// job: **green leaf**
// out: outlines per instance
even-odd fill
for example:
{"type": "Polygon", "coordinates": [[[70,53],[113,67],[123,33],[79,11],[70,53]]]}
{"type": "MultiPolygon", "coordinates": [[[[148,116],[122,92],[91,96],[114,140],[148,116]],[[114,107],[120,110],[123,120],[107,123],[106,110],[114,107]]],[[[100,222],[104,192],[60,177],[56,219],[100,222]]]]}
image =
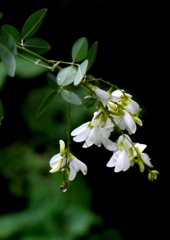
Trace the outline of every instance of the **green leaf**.
{"type": "Polygon", "coordinates": [[[88,50],[88,42],[86,38],[84,37],[80,38],[74,43],[74,44],[72,48],[71,55],[72,53],[72,59],[74,62],[78,62],[84,60],[86,57],[88,50]]]}
{"type": "Polygon", "coordinates": [[[16,63],[16,56],[17,52],[16,45],[13,38],[9,35],[4,35],[0,36],[0,56],[5,66],[7,72],[9,76],[13,77],[15,75],[16,63]]]}
{"type": "Polygon", "coordinates": [[[57,77],[56,77],[58,85],[63,86],[65,86],[73,82],[74,82],[76,75],[77,72],[77,68],[73,66],[69,66],[65,68],[64,68],[58,72],[57,77]]]}
{"type": "Polygon", "coordinates": [[[81,105],[82,103],[81,99],[74,93],[70,91],[63,89],[62,88],[61,94],[62,96],[66,101],[76,105],[81,105]]]}
{"type": "Polygon", "coordinates": [[[86,59],[88,59],[88,66],[87,71],[90,69],[94,62],[96,57],[98,46],[98,42],[95,42],[90,49],[87,54],[86,59]]]}
{"type": "Polygon", "coordinates": [[[51,45],[50,47],[49,43],[42,39],[38,38],[32,38],[28,39],[25,43],[24,41],[24,47],[25,47],[30,50],[38,54],[42,54],[50,50],[51,49],[51,45]]]}
{"type": "Polygon", "coordinates": [[[24,24],[21,32],[21,36],[22,40],[25,40],[29,38],[33,35],[34,35],[36,31],[37,31],[41,24],[45,16],[47,9],[45,8],[42,9],[34,13],[28,18],[24,24]]]}
{"type": "Polygon", "coordinates": [[[1,100],[0,101],[0,124],[1,126],[1,122],[4,116],[3,108],[1,100]]]}
{"type": "Polygon", "coordinates": [[[13,37],[17,44],[18,43],[19,44],[21,39],[19,31],[14,27],[10,25],[3,25],[1,28],[1,32],[4,34],[8,34],[13,37]]]}
{"type": "Polygon", "coordinates": [[[3,16],[3,13],[1,11],[0,14],[0,20],[3,16]]]}
{"type": "Polygon", "coordinates": [[[83,79],[84,75],[86,72],[88,64],[88,60],[85,60],[79,65],[75,80],[74,81],[74,85],[78,85],[81,81],[83,79]]]}
{"type": "Polygon", "coordinates": [[[56,76],[52,73],[51,72],[47,73],[47,79],[48,83],[52,89],[57,89],[58,87],[56,80],[56,76]]]}
{"type": "Polygon", "coordinates": [[[36,117],[38,117],[47,110],[50,105],[55,98],[58,92],[59,91],[55,90],[51,92],[45,97],[45,98],[41,104],[36,114],[36,117]]]}

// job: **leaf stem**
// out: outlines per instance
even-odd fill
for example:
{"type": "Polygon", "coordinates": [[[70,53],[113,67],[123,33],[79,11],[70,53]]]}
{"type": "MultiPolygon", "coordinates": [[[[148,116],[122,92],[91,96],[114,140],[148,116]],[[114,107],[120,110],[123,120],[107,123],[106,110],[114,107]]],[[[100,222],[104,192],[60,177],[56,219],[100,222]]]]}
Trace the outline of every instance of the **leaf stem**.
{"type": "Polygon", "coordinates": [[[49,60],[45,58],[40,55],[33,52],[24,47],[22,47],[18,45],[17,44],[17,48],[25,52],[30,54],[31,55],[36,57],[46,63],[50,65],[52,64],[53,65],[48,67],[48,68],[53,69],[55,65],[55,70],[56,68],[59,72],[62,68],[59,66],[58,65],[58,61],[50,60],[49,60]]]}

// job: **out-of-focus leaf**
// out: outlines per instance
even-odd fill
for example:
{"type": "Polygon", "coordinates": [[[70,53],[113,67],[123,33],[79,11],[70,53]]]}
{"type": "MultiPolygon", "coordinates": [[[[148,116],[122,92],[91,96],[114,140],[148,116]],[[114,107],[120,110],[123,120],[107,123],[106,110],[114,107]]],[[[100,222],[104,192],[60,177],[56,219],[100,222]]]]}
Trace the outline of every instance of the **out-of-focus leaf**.
{"type": "Polygon", "coordinates": [[[89,70],[93,64],[95,60],[97,52],[98,46],[98,42],[95,42],[90,49],[87,54],[86,59],[88,59],[88,65],[87,70],[89,70]]]}
{"type": "Polygon", "coordinates": [[[78,70],[74,81],[74,85],[78,85],[81,81],[83,79],[84,75],[86,72],[88,64],[88,60],[85,60],[79,65],[78,70]]]}
{"type": "Polygon", "coordinates": [[[77,68],[73,66],[69,66],[65,68],[64,68],[58,72],[57,77],[56,77],[58,85],[63,86],[65,86],[73,82],[74,82],[77,72],[77,68]]]}
{"type": "MultiPolygon", "coordinates": [[[[27,79],[34,78],[47,72],[49,70],[45,68],[34,63],[35,61],[36,63],[37,59],[36,57],[23,53],[25,54],[21,53],[17,58],[16,65],[16,76],[20,78],[27,79]],[[31,62],[26,59],[29,59],[33,62],[31,62]]],[[[44,65],[46,65],[46,63],[41,61],[39,62],[43,64],[44,65]]]]}
{"type": "Polygon", "coordinates": [[[76,105],[81,105],[82,103],[81,99],[74,93],[70,91],[63,89],[61,92],[62,97],[68,102],[69,102],[76,105]]]}
{"type": "Polygon", "coordinates": [[[25,40],[29,38],[33,35],[34,35],[36,31],[37,31],[41,24],[45,16],[47,10],[48,9],[44,8],[40,10],[39,10],[31,15],[26,21],[24,24],[21,32],[21,36],[22,40],[25,40]]]}
{"type": "Polygon", "coordinates": [[[78,39],[73,45],[71,53],[72,55],[72,59],[74,62],[78,62],[84,60],[86,57],[88,50],[88,42],[86,38],[84,37],[82,37],[78,39]]]}
{"type": "Polygon", "coordinates": [[[7,72],[9,76],[13,77],[15,75],[16,63],[16,55],[17,53],[16,44],[13,38],[9,35],[6,35],[4,34],[0,36],[0,56],[5,66],[7,72]]]}
{"type": "Polygon", "coordinates": [[[3,16],[3,13],[1,11],[0,14],[0,20],[3,16]]]}
{"type": "Polygon", "coordinates": [[[36,117],[38,117],[47,110],[47,109],[55,98],[58,92],[59,91],[55,90],[51,92],[50,92],[45,98],[41,104],[36,114],[36,117]]]}
{"type": "Polygon", "coordinates": [[[38,38],[32,38],[28,39],[25,43],[24,41],[24,47],[25,47],[30,50],[38,54],[42,54],[50,50],[51,49],[51,45],[50,47],[49,43],[42,39],[38,38]]]}
{"type": "Polygon", "coordinates": [[[10,25],[3,25],[1,28],[1,32],[4,34],[8,34],[13,37],[16,42],[16,43],[20,43],[20,39],[21,39],[19,31],[14,27],[10,25]]]}
{"type": "Polygon", "coordinates": [[[7,78],[8,77],[7,72],[3,63],[1,61],[0,64],[0,90],[3,88],[5,81],[7,78]]]}
{"type": "Polygon", "coordinates": [[[3,108],[1,100],[0,101],[0,124],[1,126],[1,122],[4,116],[3,108]]]}
{"type": "Polygon", "coordinates": [[[57,89],[58,87],[56,80],[56,76],[51,72],[47,73],[47,80],[49,84],[52,89],[57,89]]]}

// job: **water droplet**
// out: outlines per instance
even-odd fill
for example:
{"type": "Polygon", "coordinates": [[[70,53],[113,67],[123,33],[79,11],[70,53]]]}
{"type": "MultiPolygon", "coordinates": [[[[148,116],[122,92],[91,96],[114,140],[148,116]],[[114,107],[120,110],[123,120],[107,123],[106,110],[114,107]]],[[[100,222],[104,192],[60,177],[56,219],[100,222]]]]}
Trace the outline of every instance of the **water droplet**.
{"type": "Polygon", "coordinates": [[[60,188],[62,192],[66,192],[67,190],[67,188],[62,186],[61,184],[60,188]]]}

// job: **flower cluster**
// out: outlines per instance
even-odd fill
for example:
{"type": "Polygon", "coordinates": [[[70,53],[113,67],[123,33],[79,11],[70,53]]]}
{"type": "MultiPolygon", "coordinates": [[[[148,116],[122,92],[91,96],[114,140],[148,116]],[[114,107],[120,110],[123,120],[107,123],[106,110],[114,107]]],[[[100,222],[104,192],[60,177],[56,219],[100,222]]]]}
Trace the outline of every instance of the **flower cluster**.
{"type": "MultiPolygon", "coordinates": [[[[143,152],[147,145],[138,143],[133,143],[129,135],[122,132],[126,129],[129,134],[134,134],[137,128],[136,124],[142,126],[142,122],[139,116],[141,110],[138,103],[133,100],[131,95],[124,92],[124,90],[116,90],[110,93],[103,90],[97,87],[92,86],[91,88],[94,92],[99,103],[99,110],[95,112],[93,117],[91,121],[83,124],[71,132],[74,142],[83,142],[84,140],[83,149],[92,146],[93,144],[99,147],[103,144],[106,149],[113,152],[113,154],[106,166],[109,167],[114,167],[115,172],[125,171],[135,164],[135,163],[139,165],[140,171],[143,172],[146,167],[153,167],[147,154],[143,152]],[[122,134],[115,143],[109,139],[112,131],[114,131],[114,128],[117,128],[122,134]]],[[[158,172],[154,170],[153,171],[149,170],[149,179],[151,180],[156,179],[158,172]]]]}
{"type": "MultiPolygon", "coordinates": [[[[95,86],[88,84],[88,86],[92,91],[98,105],[98,110],[94,112],[92,120],[83,124],[72,131],[71,134],[75,142],[84,142],[82,146],[83,148],[87,148],[93,145],[100,147],[102,145],[108,150],[112,152],[112,156],[106,165],[108,167],[114,167],[114,172],[127,171],[131,166],[138,165],[141,172],[142,172],[147,168],[149,173],[148,177],[150,181],[157,179],[158,171],[148,169],[153,167],[148,154],[143,152],[147,145],[138,143],[133,143],[129,135],[136,133],[137,128],[136,124],[142,126],[142,122],[139,116],[141,110],[137,102],[133,100],[131,95],[124,92],[124,90],[116,90],[112,92],[107,92],[95,86]],[[116,142],[114,142],[109,138],[111,134],[116,128],[121,134],[116,142]],[[129,134],[123,133],[125,129],[129,134]]],[[[83,174],[87,173],[87,166],[66,150],[63,141],[60,140],[60,153],[51,158],[50,163],[51,168],[50,172],[63,171],[67,172],[66,180],[70,181],[74,179],[78,171],[81,170],[83,174]]]]}

